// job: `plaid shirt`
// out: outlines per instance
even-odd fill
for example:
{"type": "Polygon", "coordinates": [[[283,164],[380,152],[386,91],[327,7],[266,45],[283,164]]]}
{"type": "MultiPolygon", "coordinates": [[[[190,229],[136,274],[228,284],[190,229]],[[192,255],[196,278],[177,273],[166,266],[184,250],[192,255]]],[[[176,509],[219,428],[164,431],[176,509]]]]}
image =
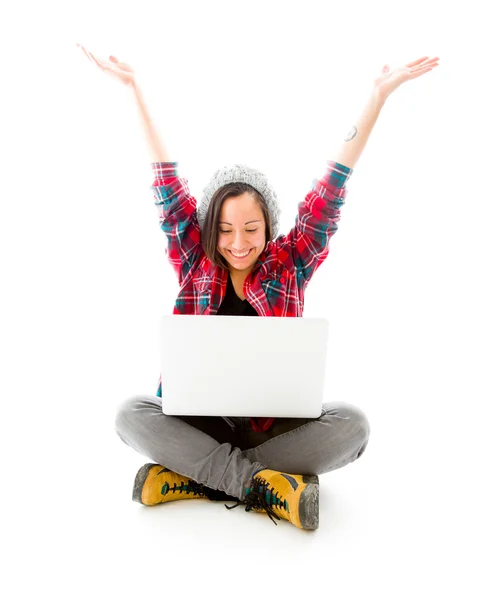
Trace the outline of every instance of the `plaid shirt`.
{"type": "MultiPolygon", "coordinates": [[[[326,174],[320,179],[314,179],[311,189],[299,205],[294,227],[285,235],[279,235],[275,241],[271,241],[260,255],[244,286],[244,295],[260,316],[303,317],[304,291],[311,278],[328,254],[330,239],[336,231],[341,209],[345,201],[346,191],[345,185],[354,170],[339,163],[327,160],[326,174]]],[[[160,227],[167,237],[167,246],[165,253],[174,269],[181,289],[175,303],[173,314],[216,315],[225,295],[227,285],[228,271],[212,264],[204,253],[201,243],[201,234],[196,211],[196,200],[190,193],[187,180],[178,176],[178,162],[153,162],[152,166],[155,178],[152,187],[159,216],[160,227]]],[[[266,431],[273,425],[275,418],[250,418],[253,431],[266,431]]],[[[156,395],[162,398],[162,377],[160,373],[156,395]]]]}

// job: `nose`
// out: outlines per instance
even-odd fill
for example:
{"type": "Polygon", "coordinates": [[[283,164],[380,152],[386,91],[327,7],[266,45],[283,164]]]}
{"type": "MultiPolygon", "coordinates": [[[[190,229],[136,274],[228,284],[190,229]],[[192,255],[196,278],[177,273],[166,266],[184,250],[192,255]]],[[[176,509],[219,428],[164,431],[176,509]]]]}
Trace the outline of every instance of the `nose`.
{"type": "Polygon", "coordinates": [[[246,249],[245,234],[242,232],[235,232],[233,244],[232,243],[232,248],[236,251],[242,251],[246,249]]]}

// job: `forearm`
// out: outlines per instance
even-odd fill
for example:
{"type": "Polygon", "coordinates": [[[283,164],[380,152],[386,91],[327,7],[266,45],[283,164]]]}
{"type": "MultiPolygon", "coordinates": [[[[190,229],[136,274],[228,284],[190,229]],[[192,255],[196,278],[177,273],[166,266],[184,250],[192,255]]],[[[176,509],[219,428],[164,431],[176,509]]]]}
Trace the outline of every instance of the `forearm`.
{"type": "Polygon", "coordinates": [[[368,139],[383,106],[385,101],[377,92],[372,91],[358,120],[347,135],[341,147],[334,157],[330,155],[329,159],[353,169],[367,143],[368,139]]]}
{"type": "Polygon", "coordinates": [[[149,148],[149,151],[152,162],[172,162],[170,158],[162,137],[153,123],[143,96],[138,81],[132,87],[138,108],[138,112],[149,148]]]}

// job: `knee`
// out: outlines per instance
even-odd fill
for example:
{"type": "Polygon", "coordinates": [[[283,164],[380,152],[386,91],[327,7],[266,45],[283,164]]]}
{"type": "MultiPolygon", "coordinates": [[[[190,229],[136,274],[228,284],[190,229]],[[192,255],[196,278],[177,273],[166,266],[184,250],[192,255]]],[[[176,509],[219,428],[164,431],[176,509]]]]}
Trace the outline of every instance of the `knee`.
{"type": "Polygon", "coordinates": [[[357,449],[357,453],[356,458],[359,458],[365,450],[367,446],[370,434],[370,426],[369,421],[366,415],[359,407],[352,405],[347,405],[346,409],[345,409],[350,422],[352,424],[351,433],[354,443],[357,449]]]}
{"type": "Polygon", "coordinates": [[[325,414],[338,417],[338,421],[341,428],[341,435],[357,449],[359,458],[366,448],[370,434],[370,425],[367,417],[363,410],[356,406],[348,403],[341,402],[336,405],[329,405],[325,414]]]}
{"type": "Polygon", "coordinates": [[[132,396],[123,401],[117,408],[115,416],[115,431],[123,440],[128,437],[129,431],[135,427],[139,426],[139,422],[147,411],[153,412],[153,410],[161,411],[161,399],[157,397],[147,396],[132,396]]]}
{"type": "Polygon", "coordinates": [[[355,430],[359,430],[362,437],[366,440],[369,438],[370,430],[369,420],[364,412],[359,407],[352,405],[348,405],[347,409],[350,419],[354,426],[355,430]]]}
{"type": "Polygon", "coordinates": [[[119,437],[125,442],[125,434],[131,420],[133,412],[137,403],[137,397],[130,397],[123,401],[118,407],[116,411],[115,418],[115,430],[119,437]]]}

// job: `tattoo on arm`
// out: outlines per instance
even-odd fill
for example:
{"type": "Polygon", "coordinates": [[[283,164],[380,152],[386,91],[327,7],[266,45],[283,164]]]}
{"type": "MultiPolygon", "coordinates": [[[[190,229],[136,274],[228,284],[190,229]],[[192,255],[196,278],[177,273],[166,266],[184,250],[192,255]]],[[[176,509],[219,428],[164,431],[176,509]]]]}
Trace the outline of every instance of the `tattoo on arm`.
{"type": "Polygon", "coordinates": [[[355,137],[357,133],[357,129],[356,126],[353,126],[349,133],[347,135],[344,141],[346,142],[350,141],[355,137]]]}

